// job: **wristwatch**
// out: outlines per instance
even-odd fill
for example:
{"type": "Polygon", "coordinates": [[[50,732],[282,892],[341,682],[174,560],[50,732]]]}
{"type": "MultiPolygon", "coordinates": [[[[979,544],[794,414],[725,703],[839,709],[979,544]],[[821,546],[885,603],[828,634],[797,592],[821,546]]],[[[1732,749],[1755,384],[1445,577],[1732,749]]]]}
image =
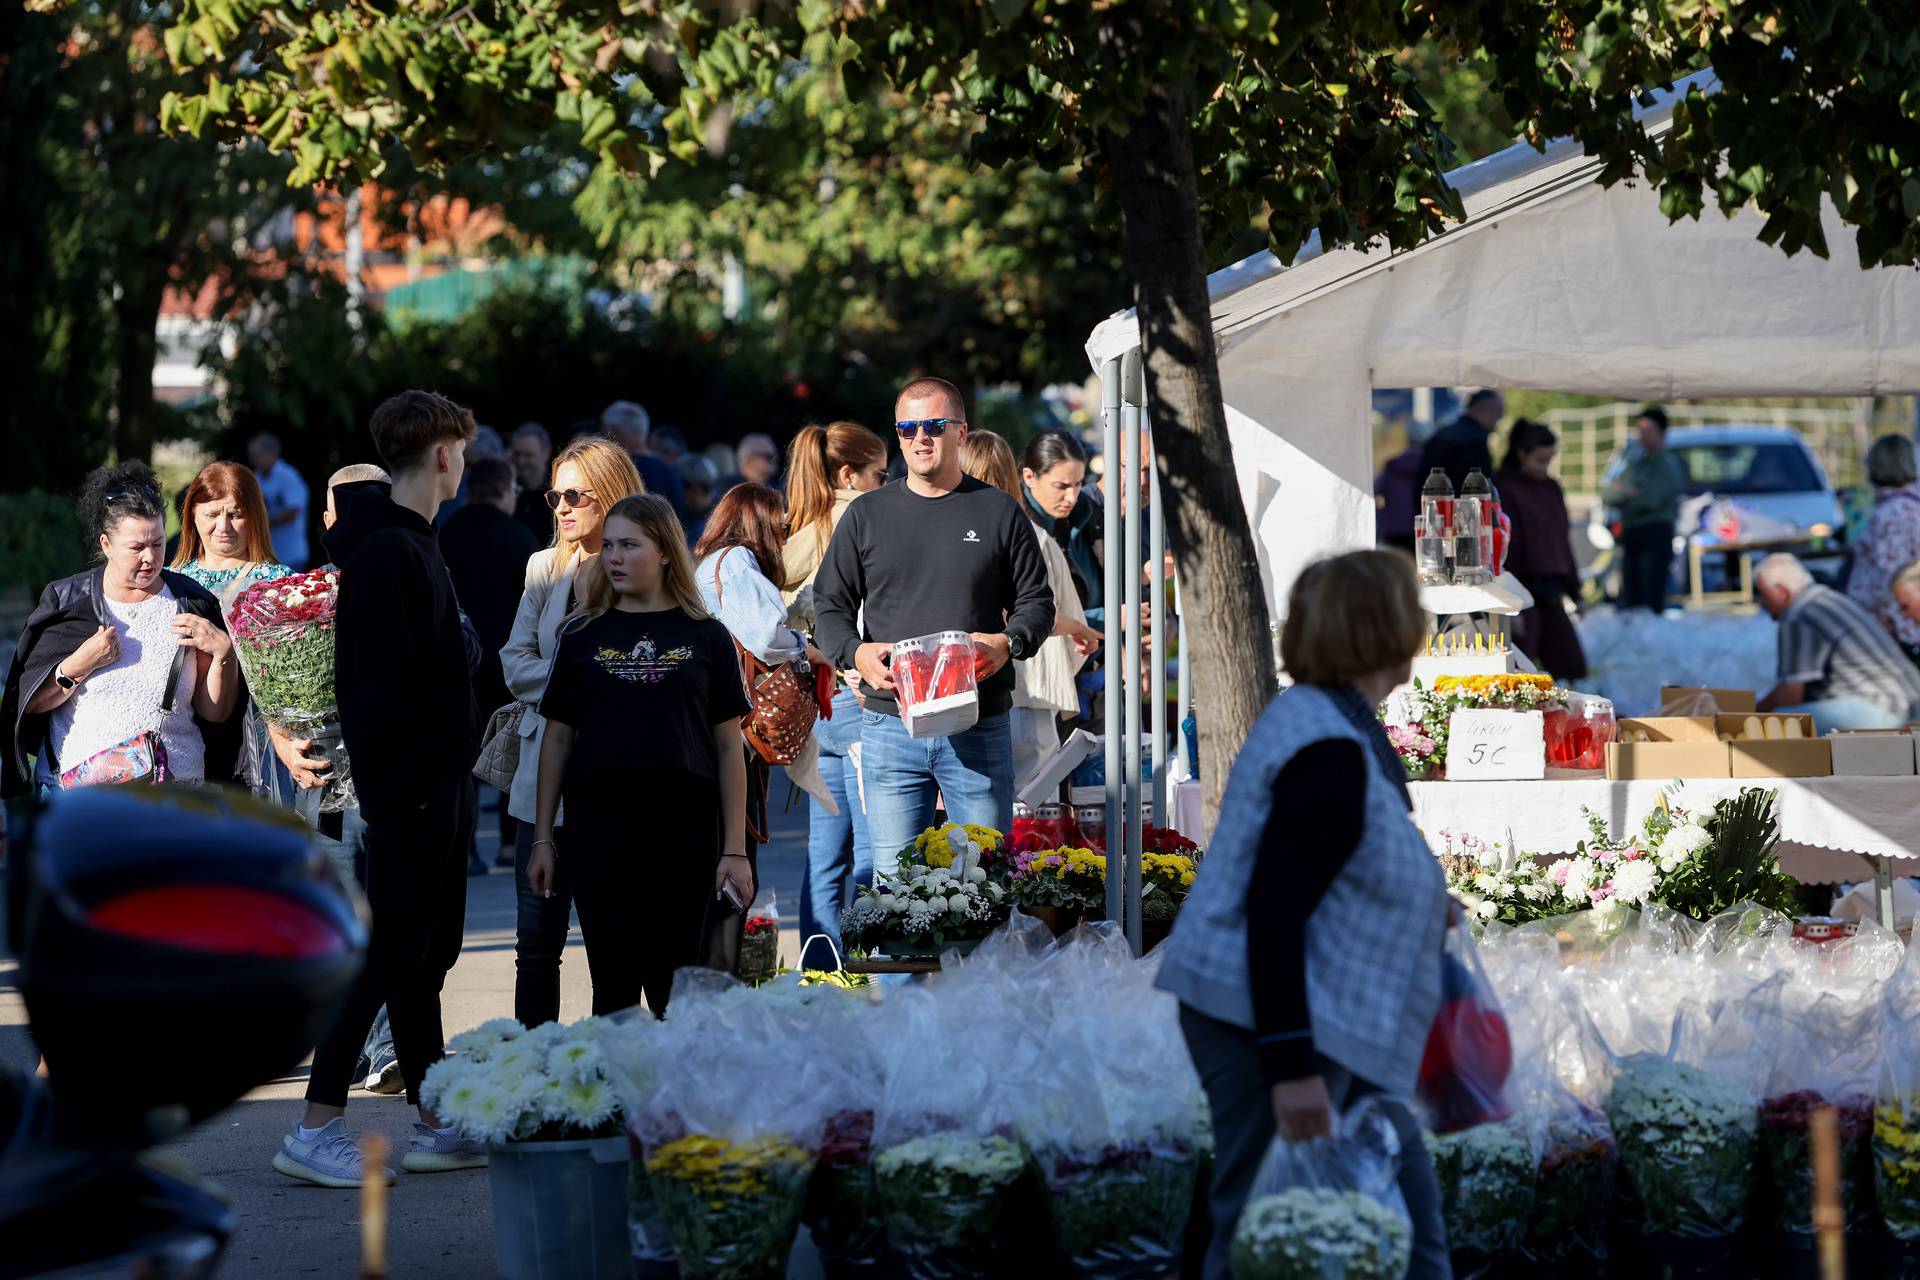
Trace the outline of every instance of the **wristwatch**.
{"type": "Polygon", "coordinates": [[[60,665],[56,664],[53,673],[56,685],[64,691],[71,692],[78,687],[79,681],[67,675],[61,670],[60,665]]]}
{"type": "Polygon", "coordinates": [[[1022,635],[1008,633],[1007,638],[1010,657],[1015,660],[1025,660],[1031,655],[1022,635]]]}

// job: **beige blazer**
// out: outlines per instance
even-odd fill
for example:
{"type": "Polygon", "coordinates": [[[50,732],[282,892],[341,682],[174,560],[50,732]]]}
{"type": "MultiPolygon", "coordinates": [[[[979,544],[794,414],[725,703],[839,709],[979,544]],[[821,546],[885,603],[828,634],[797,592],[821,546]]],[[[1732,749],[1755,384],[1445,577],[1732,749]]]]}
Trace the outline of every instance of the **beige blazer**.
{"type": "Polygon", "coordinates": [[[509,638],[500,655],[506,683],[512,696],[527,706],[520,724],[521,749],[508,801],[509,814],[525,823],[536,821],[538,761],[546,722],[537,710],[553,666],[560,627],[566,616],[576,557],[562,568],[559,548],[548,548],[535,553],[527,562],[523,594],[509,638]]]}

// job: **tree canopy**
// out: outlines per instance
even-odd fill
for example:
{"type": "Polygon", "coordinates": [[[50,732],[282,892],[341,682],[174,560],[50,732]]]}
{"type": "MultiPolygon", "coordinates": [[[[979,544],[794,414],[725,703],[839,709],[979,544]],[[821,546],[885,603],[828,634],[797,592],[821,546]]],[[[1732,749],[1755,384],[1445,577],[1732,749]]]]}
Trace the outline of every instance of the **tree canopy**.
{"type": "Polygon", "coordinates": [[[184,0],[168,53],[202,75],[200,91],[168,98],[164,118],[176,130],[251,134],[295,155],[298,184],[374,168],[388,139],[428,165],[475,150],[519,146],[560,121],[643,188],[671,161],[697,158],[735,118],[761,109],[793,74],[830,73],[848,103],[872,102],[883,87],[922,107],[970,116],[974,159],[1084,174],[1116,197],[1136,300],[1169,534],[1196,617],[1200,651],[1233,657],[1197,671],[1207,789],[1217,798],[1231,756],[1272,690],[1271,653],[1254,546],[1234,481],[1205,283],[1206,249],[1252,222],[1287,261],[1309,240],[1414,245],[1462,213],[1443,176],[1456,155],[1404,54],[1428,41],[1438,55],[1478,58],[1508,120],[1533,144],[1570,133],[1602,160],[1601,182],[1646,181],[1670,218],[1757,208],[1766,242],[1826,254],[1823,201],[1850,226],[1862,264],[1913,262],[1920,208],[1920,35],[1906,0],[1683,0],[1634,8],[1607,0],[1108,0],[472,0],[184,0]],[[1718,87],[1687,94],[1658,140],[1631,114],[1648,92],[1710,66],[1718,87]]]}

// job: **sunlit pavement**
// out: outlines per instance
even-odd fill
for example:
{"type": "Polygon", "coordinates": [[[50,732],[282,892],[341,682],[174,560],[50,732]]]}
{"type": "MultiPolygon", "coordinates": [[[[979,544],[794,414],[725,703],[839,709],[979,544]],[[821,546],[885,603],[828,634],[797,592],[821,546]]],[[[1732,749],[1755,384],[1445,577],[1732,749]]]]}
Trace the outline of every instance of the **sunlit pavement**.
{"type": "MultiPolygon", "coordinates": [[[[359,1273],[358,1195],[297,1184],[269,1168],[281,1136],[297,1116],[306,1081],[305,1066],[250,1092],[243,1100],[168,1148],[169,1154],[218,1184],[233,1202],[241,1222],[220,1274],[237,1278],[309,1275],[350,1276],[359,1273]]],[[[391,1274],[410,1277],[469,1277],[493,1275],[492,1203],[484,1170],[424,1175],[401,1174],[389,1198],[391,1274]]],[[[504,868],[470,880],[464,952],[447,980],[442,1013],[448,1035],[496,1017],[511,1016],[514,973],[514,899],[512,874],[504,868]]],[[[806,826],[804,797],[783,813],[789,785],[776,769],[768,803],[774,839],[759,855],[764,893],[776,893],[783,920],[782,956],[790,965],[797,954],[798,891],[804,864],[806,826]]],[[[356,1088],[349,1100],[348,1122],[355,1134],[376,1128],[388,1136],[396,1168],[416,1116],[403,1097],[370,1096],[356,1088]]],[[[0,951],[0,1064],[31,1071],[37,1056],[29,1042],[12,957],[0,951]]],[[[562,1019],[571,1020],[590,1013],[591,995],[584,952],[576,925],[562,964],[562,1019]]],[[[128,1073],[138,1073],[142,1054],[191,1053],[211,1060],[225,1048],[216,1044],[130,1044],[123,1047],[128,1073]]],[[[498,835],[490,811],[482,814],[482,852],[491,865],[498,835]]]]}

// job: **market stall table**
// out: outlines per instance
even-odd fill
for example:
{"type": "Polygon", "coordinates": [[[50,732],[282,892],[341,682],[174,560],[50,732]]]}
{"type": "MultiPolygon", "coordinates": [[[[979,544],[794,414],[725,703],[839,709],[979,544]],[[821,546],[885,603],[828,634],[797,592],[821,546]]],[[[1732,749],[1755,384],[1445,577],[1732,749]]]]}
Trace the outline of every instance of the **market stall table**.
{"type": "MultiPolygon", "coordinates": [[[[1782,838],[1779,854],[1783,869],[1805,883],[1819,884],[1872,878],[1881,923],[1893,929],[1892,878],[1897,875],[1920,875],[1920,777],[1850,777],[1683,780],[1683,802],[1696,808],[1754,786],[1779,790],[1777,814],[1782,838]]],[[[1593,775],[1531,782],[1418,782],[1410,784],[1414,820],[1437,849],[1444,829],[1504,842],[1509,834],[1520,849],[1538,853],[1567,853],[1587,835],[1582,807],[1604,817],[1613,831],[1633,830],[1670,783],[1652,780],[1611,781],[1593,775]]]]}

